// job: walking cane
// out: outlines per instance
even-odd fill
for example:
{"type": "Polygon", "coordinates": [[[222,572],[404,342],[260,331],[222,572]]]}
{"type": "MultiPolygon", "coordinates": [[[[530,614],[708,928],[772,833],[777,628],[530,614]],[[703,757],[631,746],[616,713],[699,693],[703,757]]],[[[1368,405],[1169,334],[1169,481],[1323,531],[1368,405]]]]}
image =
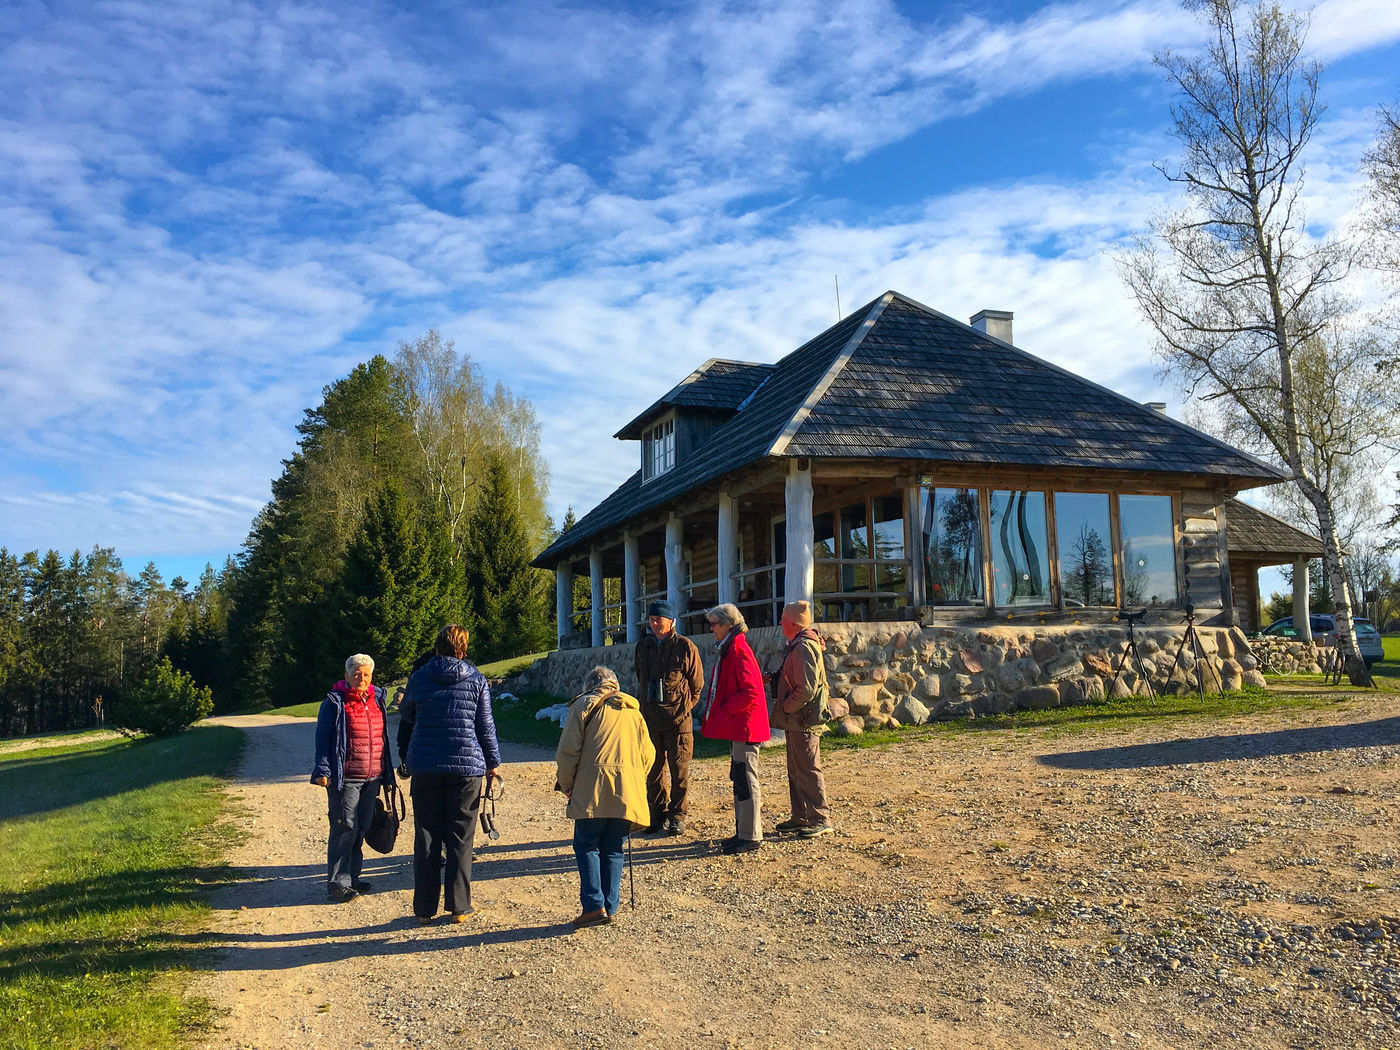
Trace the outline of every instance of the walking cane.
{"type": "Polygon", "coordinates": [[[627,838],[627,856],[629,879],[629,888],[631,909],[635,910],[635,879],[632,861],[632,837],[629,831],[627,838]]]}

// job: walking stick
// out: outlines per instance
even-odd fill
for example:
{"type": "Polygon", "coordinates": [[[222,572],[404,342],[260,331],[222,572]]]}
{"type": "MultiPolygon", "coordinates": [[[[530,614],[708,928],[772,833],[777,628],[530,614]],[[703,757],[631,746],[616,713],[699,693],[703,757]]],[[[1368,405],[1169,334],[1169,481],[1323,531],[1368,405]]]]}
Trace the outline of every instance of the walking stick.
{"type": "Polygon", "coordinates": [[[627,838],[627,856],[629,879],[629,888],[631,909],[635,910],[635,881],[634,870],[632,860],[632,837],[629,831],[627,838]]]}

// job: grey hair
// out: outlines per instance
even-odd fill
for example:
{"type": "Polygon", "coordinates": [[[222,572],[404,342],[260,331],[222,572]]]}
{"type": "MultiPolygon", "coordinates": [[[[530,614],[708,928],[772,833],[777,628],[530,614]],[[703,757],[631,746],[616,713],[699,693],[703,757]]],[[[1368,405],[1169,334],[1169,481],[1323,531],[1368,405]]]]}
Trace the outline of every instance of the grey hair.
{"type": "Polygon", "coordinates": [[[722,603],[708,610],[705,614],[709,622],[721,624],[742,633],[748,631],[748,626],[742,613],[733,603],[722,603]]]}
{"type": "Polygon", "coordinates": [[[358,653],[347,658],[345,662],[345,676],[347,681],[358,667],[367,666],[372,674],[375,664],[374,660],[366,654],[358,653]]]}
{"type": "Polygon", "coordinates": [[[619,690],[619,683],[616,673],[609,668],[601,665],[593,668],[586,674],[583,680],[583,689],[585,693],[599,691],[608,686],[619,690]]]}

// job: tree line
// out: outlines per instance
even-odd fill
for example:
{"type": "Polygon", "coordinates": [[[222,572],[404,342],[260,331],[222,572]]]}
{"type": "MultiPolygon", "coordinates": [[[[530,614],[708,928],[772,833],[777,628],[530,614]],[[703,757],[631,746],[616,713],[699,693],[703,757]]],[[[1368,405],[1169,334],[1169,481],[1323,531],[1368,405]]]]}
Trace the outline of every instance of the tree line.
{"type": "Polygon", "coordinates": [[[552,525],[544,509],[548,480],[533,406],[500,383],[488,389],[477,364],[434,331],[400,345],[393,359],[378,354],[323,390],[320,404],[305,411],[297,441],[237,557],[205,570],[194,588],[178,577],[167,585],[152,563],[133,578],[110,547],[64,558],[54,551],[14,555],[0,547],[0,736],[93,725],[100,705],[117,701],[163,658],[213,692],[217,711],[256,708],[317,700],[339,675],[346,655],[362,651],[374,656],[378,681],[404,676],[444,623],[460,622],[472,632],[472,658],[481,663],[547,648],[554,638],[552,584],[528,562],[551,539],[552,525]]]}

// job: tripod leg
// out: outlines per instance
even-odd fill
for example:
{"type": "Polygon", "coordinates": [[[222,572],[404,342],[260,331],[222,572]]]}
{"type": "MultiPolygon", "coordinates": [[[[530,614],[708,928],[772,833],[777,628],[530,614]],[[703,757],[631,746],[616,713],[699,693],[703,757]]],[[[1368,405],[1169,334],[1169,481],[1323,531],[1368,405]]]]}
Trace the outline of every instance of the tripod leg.
{"type": "Polygon", "coordinates": [[[1143,659],[1136,645],[1135,640],[1132,643],[1132,653],[1136,663],[1138,671],[1142,678],[1146,686],[1147,694],[1149,698],[1155,700],[1159,695],[1155,687],[1152,679],[1145,667],[1143,659]]]}

